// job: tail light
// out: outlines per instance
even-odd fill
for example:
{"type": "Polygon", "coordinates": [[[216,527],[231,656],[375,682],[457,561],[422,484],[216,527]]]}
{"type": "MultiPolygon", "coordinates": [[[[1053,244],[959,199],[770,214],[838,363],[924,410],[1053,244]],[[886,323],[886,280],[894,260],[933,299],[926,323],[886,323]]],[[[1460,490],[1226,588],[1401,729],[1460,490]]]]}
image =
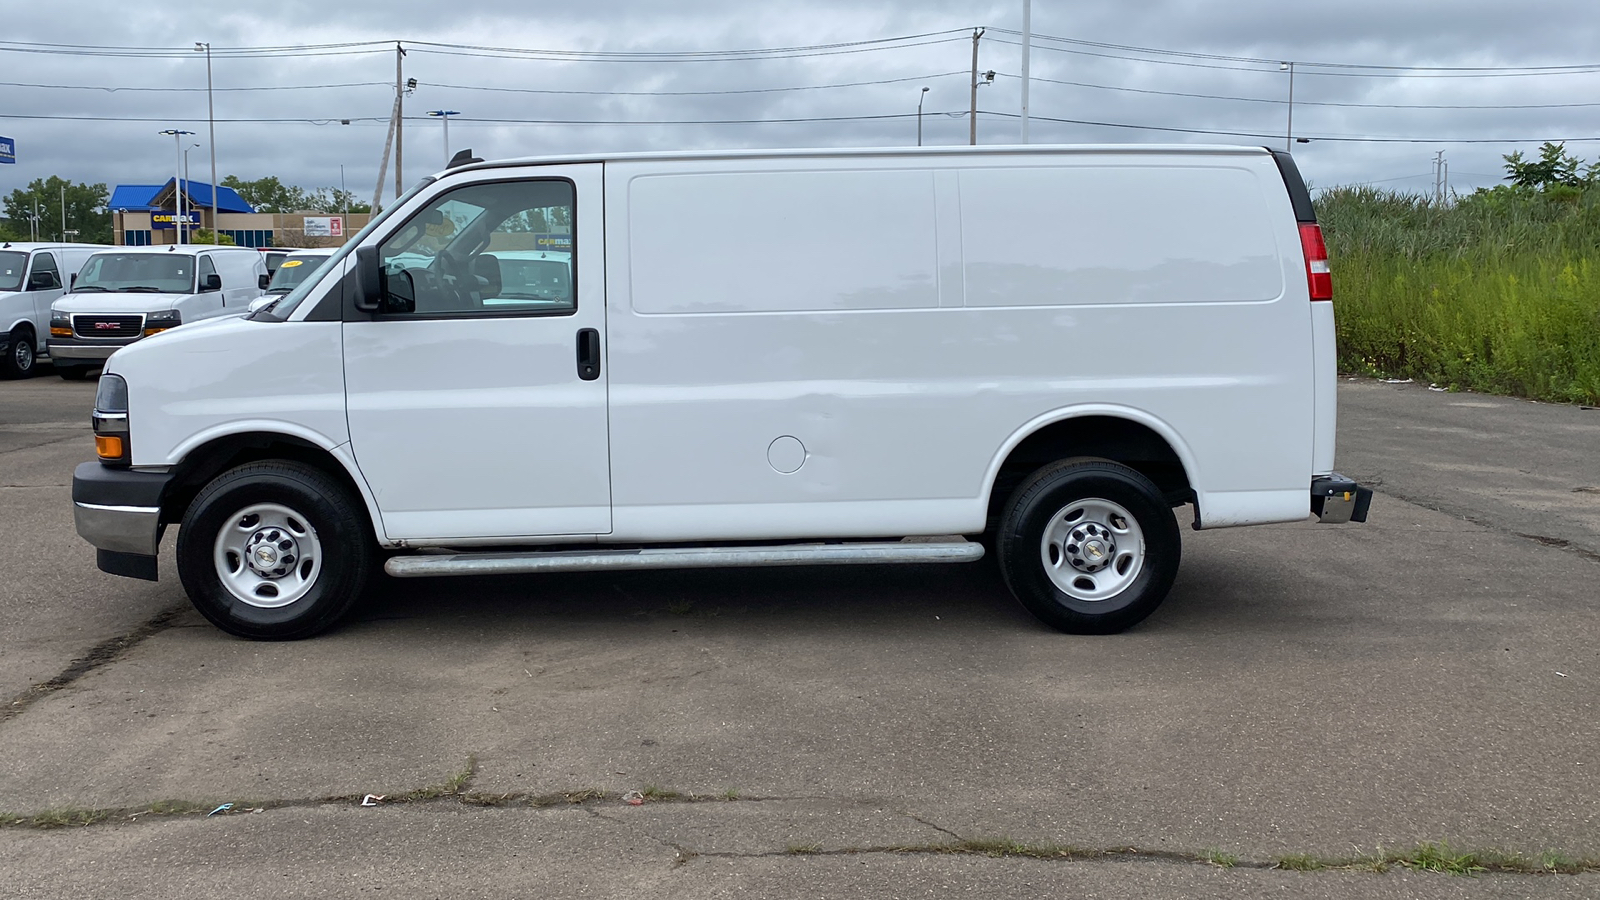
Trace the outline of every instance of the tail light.
{"type": "Polygon", "coordinates": [[[1327,251],[1320,226],[1314,222],[1302,222],[1298,226],[1306,268],[1310,297],[1311,301],[1332,301],[1332,283],[1327,251]]]}

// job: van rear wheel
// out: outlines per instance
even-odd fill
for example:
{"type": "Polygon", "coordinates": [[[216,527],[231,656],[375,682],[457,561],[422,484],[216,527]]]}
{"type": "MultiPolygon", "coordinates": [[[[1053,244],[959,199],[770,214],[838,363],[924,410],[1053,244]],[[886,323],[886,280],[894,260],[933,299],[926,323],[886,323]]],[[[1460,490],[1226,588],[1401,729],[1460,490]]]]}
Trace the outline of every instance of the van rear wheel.
{"type": "Polygon", "coordinates": [[[195,608],[220,629],[241,637],[272,640],[303,639],[326,629],[343,617],[361,593],[373,561],[372,542],[368,536],[365,517],[347,490],[328,474],[309,466],[285,460],[242,465],[217,477],[197,495],[184,516],[176,548],[179,576],[195,608]]]}
{"type": "Polygon", "coordinates": [[[1078,634],[1118,633],[1145,619],[1164,600],[1176,576],[1182,549],[1177,523],[1160,490],[1140,472],[1109,460],[1073,459],[1045,466],[1023,482],[1008,501],[997,538],[1000,569],[1013,595],[1040,620],[1061,631],[1078,634]]]}

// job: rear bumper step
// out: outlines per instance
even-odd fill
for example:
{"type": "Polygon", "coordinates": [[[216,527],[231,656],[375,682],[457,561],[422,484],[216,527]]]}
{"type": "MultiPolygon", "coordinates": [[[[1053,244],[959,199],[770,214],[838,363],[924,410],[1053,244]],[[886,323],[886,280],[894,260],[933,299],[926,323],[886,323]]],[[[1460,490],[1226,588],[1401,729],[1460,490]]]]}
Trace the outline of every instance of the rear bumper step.
{"type": "Polygon", "coordinates": [[[1374,491],[1338,473],[1333,474],[1314,478],[1311,487],[1311,512],[1323,523],[1340,524],[1350,522],[1365,523],[1374,491]]]}
{"type": "Polygon", "coordinates": [[[396,556],[386,562],[384,568],[389,575],[402,578],[459,575],[516,574],[583,571],[904,563],[953,563],[977,561],[985,554],[982,545],[974,542],[903,542],[808,544],[763,547],[759,546],[631,549],[508,553],[458,553],[396,556]]]}

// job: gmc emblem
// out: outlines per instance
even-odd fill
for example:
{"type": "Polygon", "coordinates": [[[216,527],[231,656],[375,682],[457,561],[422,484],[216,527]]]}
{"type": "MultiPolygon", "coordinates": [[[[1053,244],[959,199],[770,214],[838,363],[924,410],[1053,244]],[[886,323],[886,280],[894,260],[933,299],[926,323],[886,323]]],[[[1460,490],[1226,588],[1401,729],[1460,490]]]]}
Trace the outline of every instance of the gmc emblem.
{"type": "Polygon", "coordinates": [[[121,327],[119,323],[115,322],[107,322],[102,321],[93,323],[96,330],[117,330],[121,327]]]}

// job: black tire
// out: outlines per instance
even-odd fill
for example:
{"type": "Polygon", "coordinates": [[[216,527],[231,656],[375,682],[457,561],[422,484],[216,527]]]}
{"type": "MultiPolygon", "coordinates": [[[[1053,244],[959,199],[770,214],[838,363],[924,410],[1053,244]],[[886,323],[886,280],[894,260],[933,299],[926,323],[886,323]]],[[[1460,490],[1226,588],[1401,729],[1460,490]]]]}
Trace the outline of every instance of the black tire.
{"type": "Polygon", "coordinates": [[[374,544],[364,511],[341,483],[322,471],[294,461],[267,461],[243,465],[219,475],[198,494],[184,515],[176,549],[179,576],[195,608],[216,626],[236,636],[264,640],[290,640],[308,637],[327,629],[344,616],[361,594],[374,560],[374,544]],[[264,542],[275,563],[288,562],[287,574],[263,575],[223,545],[234,540],[260,551],[264,542]],[[236,570],[225,585],[225,566],[236,570]],[[244,515],[253,508],[270,510],[263,514],[244,515]],[[288,522],[278,534],[273,521],[288,522]],[[280,538],[287,544],[278,559],[280,538]],[[299,527],[298,543],[290,531],[299,527]],[[289,599],[277,592],[281,585],[289,599]]]}
{"type": "Polygon", "coordinates": [[[57,363],[53,365],[56,372],[62,379],[70,381],[81,381],[86,379],[93,367],[81,365],[65,365],[57,363]]]}
{"type": "Polygon", "coordinates": [[[1109,634],[1123,631],[1148,617],[1164,600],[1176,576],[1181,556],[1181,542],[1176,520],[1161,491],[1144,474],[1109,460],[1071,459],[1043,467],[1023,482],[1008,500],[997,537],[1000,569],[1010,591],[1037,618],[1060,631],[1076,634],[1109,634]],[[1047,529],[1061,538],[1046,544],[1047,529]]]}
{"type": "Polygon", "coordinates": [[[10,332],[8,349],[0,359],[0,376],[18,379],[33,377],[37,368],[34,335],[31,328],[20,325],[10,332]]]}

